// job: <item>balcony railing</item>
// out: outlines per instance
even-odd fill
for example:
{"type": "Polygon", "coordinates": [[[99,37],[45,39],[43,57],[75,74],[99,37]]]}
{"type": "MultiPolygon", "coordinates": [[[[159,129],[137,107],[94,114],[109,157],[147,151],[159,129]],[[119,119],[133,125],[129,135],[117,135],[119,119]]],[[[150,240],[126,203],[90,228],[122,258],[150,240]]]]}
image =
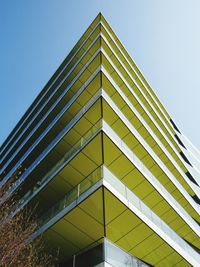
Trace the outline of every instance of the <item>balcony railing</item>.
{"type": "MultiPolygon", "coordinates": [[[[101,95],[101,90],[98,90],[96,93],[81,110],[66,126],[44,150],[38,157],[24,172],[14,184],[10,187],[9,192],[10,193],[14,192],[14,191],[26,178],[40,163],[46,156],[57,144],[71,129],[77,122],[89,109],[101,95]]],[[[9,173],[4,179],[3,181],[7,181],[10,177],[11,174],[9,173]]],[[[0,182],[0,186],[4,184],[3,183],[1,184],[0,182]]]]}
{"type": "Polygon", "coordinates": [[[74,201],[77,199],[85,192],[100,180],[103,178],[103,168],[104,167],[100,166],[93,172],[83,180],[70,191],[58,202],[53,206],[45,213],[40,218],[38,223],[38,227],[40,227],[49,221],[54,217],[61,211],[68,206],[74,201]]]}
{"type": "Polygon", "coordinates": [[[89,140],[93,138],[102,127],[102,120],[99,120],[95,125],[91,127],[89,131],[83,136],[81,138],[68,152],[66,152],[60,161],[58,161],[56,165],[39,181],[37,183],[32,189],[27,192],[25,196],[21,199],[20,204],[21,207],[25,206],[33,197],[34,196],[54,177],[58,174],[71,159],[87,144],[89,140]]]}
{"type": "Polygon", "coordinates": [[[173,230],[158,216],[138,197],[124,184],[108,169],[104,167],[104,175],[103,179],[107,182],[103,184],[112,192],[114,188],[114,192],[116,192],[116,196],[136,214],[140,218],[141,214],[144,222],[150,227],[162,238],[170,245],[172,244],[176,251],[182,255],[183,257],[191,262],[195,263],[194,266],[200,266],[195,264],[200,262],[200,255],[186,242],[173,230]]]}

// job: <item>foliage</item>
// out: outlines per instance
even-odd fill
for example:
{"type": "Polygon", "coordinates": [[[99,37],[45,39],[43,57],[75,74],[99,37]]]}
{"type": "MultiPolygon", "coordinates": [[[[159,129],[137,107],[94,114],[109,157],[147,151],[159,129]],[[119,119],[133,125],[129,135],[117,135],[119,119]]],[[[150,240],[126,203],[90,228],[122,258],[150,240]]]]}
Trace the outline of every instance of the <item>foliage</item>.
{"type": "Polygon", "coordinates": [[[0,267],[34,267],[55,266],[55,258],[51,255],[45,252],[44,251],[44,244],[41,236],[32,242],[31,237],[35,231],[37,227],[37,222],[33,216],[33,211],[22,209],[16,212],[17,204],[18,202],[16,196],[12,194],[8,195],[8,190],[10,186],[17,178],[18,174],[15,174],[13,178],[8,182],[0,188],[0,267]]]}

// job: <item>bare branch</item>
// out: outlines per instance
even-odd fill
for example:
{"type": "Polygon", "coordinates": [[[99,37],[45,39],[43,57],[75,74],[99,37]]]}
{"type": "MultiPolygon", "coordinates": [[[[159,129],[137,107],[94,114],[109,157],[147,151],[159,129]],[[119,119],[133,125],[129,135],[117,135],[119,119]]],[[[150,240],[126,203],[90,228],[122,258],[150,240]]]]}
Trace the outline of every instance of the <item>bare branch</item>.
{"type": "Polygon", "coordinates": [[[30,238],[37,228],[37,222],[33,218],[33,209],[32,211],[25,209],[20,210],[16,213],[15,211],[17,206],[17,200],[16,196],[10,194],[8,197],[8,192],[10,187],[18,178],[21,172],[22,171],[15,173],[13,177],[4,185],[0,189],[0,266],[5,267],[20,267],[24,266],[31,267],[55,266],[55,257],[51,255],[44,252],[44,244],[41,236],[32,242],[30,242],[30,238]]]}

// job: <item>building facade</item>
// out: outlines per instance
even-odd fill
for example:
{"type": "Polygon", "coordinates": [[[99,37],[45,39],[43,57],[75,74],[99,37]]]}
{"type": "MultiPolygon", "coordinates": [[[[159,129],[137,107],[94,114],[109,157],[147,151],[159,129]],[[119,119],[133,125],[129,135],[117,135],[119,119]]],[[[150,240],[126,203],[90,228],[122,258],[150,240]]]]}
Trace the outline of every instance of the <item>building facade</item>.
{"type": "Polygon", "coordinates": [[[0,148],[1,175],[2,175],[1,185],[6,183],[17,169],[21,168],[21,174],[11,188],[11,192],[19,192],[21,199],[18,206],[37,207],[38,228],[33,237],[36,238],[42,234],[50,248],[60,249],[59,258],[60,266],[82,267],[87,266],[114,266],[118,267],[151,266],[200,266],[200,153],[179,130],[103,16],[99,14],[91,24],[64,61],[46,85],[0,148]]]}

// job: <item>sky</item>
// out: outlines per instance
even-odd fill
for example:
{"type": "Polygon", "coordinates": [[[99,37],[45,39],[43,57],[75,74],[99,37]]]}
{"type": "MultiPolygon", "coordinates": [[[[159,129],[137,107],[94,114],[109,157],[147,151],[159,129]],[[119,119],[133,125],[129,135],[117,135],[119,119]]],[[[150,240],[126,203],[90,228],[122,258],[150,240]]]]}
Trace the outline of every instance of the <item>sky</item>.
{"type": "Polygon", "coordinates": [[[0,0],[0,7],[0,139],[0,146],[41,90],[84,32],[89,25],[99,12],[103,14],[136,63],[175,122],[180,130],[200,149],[200,18],[200,0],[194,0],[33,0],[0,0]]]}

